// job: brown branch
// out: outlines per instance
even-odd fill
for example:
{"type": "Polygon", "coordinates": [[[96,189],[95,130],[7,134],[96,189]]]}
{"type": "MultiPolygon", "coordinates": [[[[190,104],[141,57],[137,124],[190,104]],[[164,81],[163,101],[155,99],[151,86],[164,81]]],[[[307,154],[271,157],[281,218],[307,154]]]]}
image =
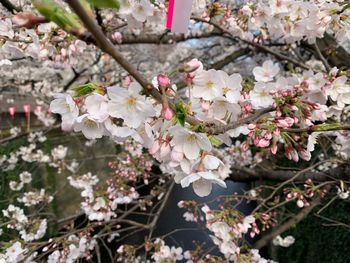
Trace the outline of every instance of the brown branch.
{"type": "Polygon", "coordinates": [[[17,12],[21,12],[21,8],[18,7],[13,4],[8,0],[0,0],[0,3],[9,11],[14,14],[19,13],[17,12]]]}
{"type": "Polygon", "coordinates": [[[332,127],[326,128],[323,130],[319,130],[317,125],[313,126],[305,128],[290,128],[281,130],[284,132],[299,133],[305,132],[309,134],[313,133],[312,132],[322,131],[327,131],[344,130],[350,130],[350,125],[341,125],[338,127],[332,127]]]}
{"type": "Polygon", "coordinates": [[[218,126],[214,126],[214,124],[207,124],[206,131],[209,134],[221,134],[226,132],[232,129],[234,129],[245,124],[254,122],[264,115],[275,110],[275,108],[273,107],[269,107],[264,109],[258,110],[253,114],[245,118],[236,121],[236,122],[225,125],[218,126]]]}
{"type": "Polygon", "coordinates": [[[172,189],[174,188],[175,183],[174,179],[170,184],[170,185],[160,207],[157,212],[152,221],[149,225],[151,227],[149,227],[150,229],[149,238],[151,238],[154,230],[162,212],[164,209],[167,203],[171,193],[172,193],[172,189]]]}
{"type": "Polygon", "coordinates": [[[247,40],[239,38],[238,37],[233,35],[230,31],[225,29],[218,24],[212,21],[208,21],[204,19],[197,17],[190,18],[196,21],[205,23],[209,24],[213,26],[221,32],[229,36],[230,39],[235,40],[237,39],[264,52],[274,55],[277,58],[283,61],[287,61],[291,63],[304,69],[308,69],[310,68],[306,65],[290,57],[284,55],[278,52],[273,50],[270,48],[252,41],[247,40]]]}
{"type": "Polygon", "coordinates": [[[120,51],[118,51],[112,43],[108,39],[104,34],[101,29],[93,19],[87,14],[82,6],[78,0],[68,0],[66,1],[72,9],[79,17],[87,29],[92,35],[95,40],[98,47],[103,51],[108,54],[115,59],[115,61],[119,63],[133,78],[140,83],[143,88],[147,91],[157,100],[161,102],[162,101],[162,97],[158,90],[139,73],[137,69],[124,58],[120,51]]]}
{"type": "MultiPolygon", "coordinates": [[[[244,167],[232,167],[232,172],[230,176],[230,180],[237,182],[252,182],[260,180],[270,180],[274,181],[283,182],[289,180],[294,177],[299,172],[295,171],[278,170],[272,171],[257,169],[257,170],[244,167]]],[[[292,182],[304,182],[308,179],[312,179],[314,181],[321,182],[326,181],[330,179],[349,180],[350,176],[350,166],[345,164],[339,166],[335,168],[330,169],[324,172],[310,171],[301,174],[292,182]]]]}
{"type": "Polygon", "coordinates": [[[313,200],[308,207],[303,208],[300,212],[295,215],[290,219],[281,225],[277,227],[273,228],[273,230],[264,236],[254,244],[254,248],[259,249],[260,249],[268,244],[272,239],[278,235],[279,235],[288,230],[291,226],[296,224],[303,220],[306,216],[307,217],[312,210],[321,203],[321,198],[319,197],[313,200]]]}
{"type": "MultiPolygon", "coordinates": [[[[181,42],[193,39],[209,38],[217,35],[213,33],[204,33],[200,35],[191,35],[187,36],[183,35],[167,35],[162,37],[162,36],[151,34],[153,35],[137,35],[139,36],[131,35],[123,35],[121,45],[126,44],[171,44],[179,42],[181,42]]],[[[115,43],[114,41],[111,42],[115,43]]]]}

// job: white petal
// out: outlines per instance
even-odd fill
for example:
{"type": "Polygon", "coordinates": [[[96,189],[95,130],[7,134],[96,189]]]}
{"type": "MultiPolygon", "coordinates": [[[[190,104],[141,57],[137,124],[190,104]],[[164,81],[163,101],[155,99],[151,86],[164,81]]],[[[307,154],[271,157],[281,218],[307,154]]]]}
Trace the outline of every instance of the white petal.
{"type": "Polygon", "coordinates": [[[216,157],[211,155],[206,155],[203,159],[203,163],[206,169],[213,170],[218,168],[221,163],[223,165],[222,161],[216,157]]]}
{"type": "Polygon", "coordinates": [[[185,177],[181,180],[181,185],[183,188],[187,187],[192,183],[200,179],[202,177],[198,174],[196,173],[192,173],[194,174],[191,174],[185,177]]]}
{"type": "Polygon", "coordinates": [[[196,181],[192,184],[194,192],[199,196],[202,197],[207,196],[211,193],[212,187],[212,183],[209,181],[202,179],[196,181]]]}
{"type": "Polygon", "coordinates": [[[196,134],[197,140],[197,142],[200,148],[206,151],[210,151],[212,150],[212,146],[209,139],[208,138],[206,134],[196,134]]]}
{"type": "Polygon", "coordinates": [[[196,142],[195,141],[193,142],[192,143],[187,140],[188,141],[183,142],[183,151],[187,159],[188,158],[189,160],[193,160],[198,158],[199,157],[200,149],[196,142]]]}

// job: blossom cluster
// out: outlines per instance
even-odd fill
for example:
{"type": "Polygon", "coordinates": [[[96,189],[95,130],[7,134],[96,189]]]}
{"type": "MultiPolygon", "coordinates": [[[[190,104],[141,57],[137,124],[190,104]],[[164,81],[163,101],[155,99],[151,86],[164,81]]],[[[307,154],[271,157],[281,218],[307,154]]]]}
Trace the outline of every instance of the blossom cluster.
{"type": "Polygon", "coordinates": [[[163,171],[174,175],[174,180],[185,188],[192,184],[195,192],[202,197],[210,194],[213,183],[225,187],[224,179],[229,175],[229,167],[213,154],[215,146],[223,143],[230,145],[232,139],[242,134],[247,136],[247,140],[241,146],[246,152],[251,144],[259,148],[270,148],[272,154],[276,154],[278,144],[283,142],[286,157],[298,161],[300,157],[305,160],[310,160],[318,132],[306,138],[285,132],[291,128],[299,128],[316,127],[318,121],[325,121],[333,116],[333,108],[340,110],[350,103],[350,91],[346,76],[334,67],[330,73],[315,73],[311,71],[281,76],[279,65],[269,60],[253,69],[254,80],[246,81],[238,74],[229,75],[222,70],[204,70],[202,64],[197,60],[192,60],[184,66],[186,79],[188,83],[187,102],[182,101],[177,104],[175,111],[168,105],[176,93],[176,87],[166,75],[159,75],[153,82],[163,95],[161,106],[156,100],[141,94],[141,86],[136,82],[130,81],[126,87],[103,87],[96,84],[77,87],[73,98],[70,94],[57,94],[51,105],[51,111],[62,115],[62,129],[80,131],[89,139],[94,139],[109,135],[115,142],[120,142],[130,137],[144,146],[160,162],[163,171]],[[246,123],[216,134],[207,133],[204,125],[231,125],[255,112],[267,108],[271,108],[265,118],[253,123],[246,123]],[[192,125],[188,122],[182,122],[183,115],[193,116],[203,124],[192,125]],[[328,101],[332,102],[331,106],[327,105],[328,101]]]}
{"type": "MultiPolygon", "coordinates": [[[[335,1],[329,0],[325,1],[285,0],[275,0],[269,1],[257,0],[245,3],[235,10],[229,4],[214,4],[212,8],[215,9],[215,18],[229,30],[234,35],[245,39],[252,40],[257,34],[263,41],[269,39],[273,41],[289,43],[294,43],[302,40],[306,40],[310,43],[315,43],[316,38],[321,38],[326,34],[334,34],[337,40],[342,43],[349,39],[349,30],[350,24],[349,18],[350,10],[344,1],[335,1]]],[[[208,12],[205,16],[211,16],[208,12]]]]}

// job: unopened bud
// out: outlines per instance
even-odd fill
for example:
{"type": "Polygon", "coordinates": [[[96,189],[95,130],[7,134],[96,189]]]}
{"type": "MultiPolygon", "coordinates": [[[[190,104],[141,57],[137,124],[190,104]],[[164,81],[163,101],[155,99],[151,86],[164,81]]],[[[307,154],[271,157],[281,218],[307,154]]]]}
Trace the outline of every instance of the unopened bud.
{"type": "Polygon", "coordinates": [[[35,15],[29,12],[20,12],[13,16],[12,21],[15,24],[21,27],[31,28],[41,23],[47,22],[47,19],[44,17],[35,16],[35,15]]]}
{"type": "Polygon", "coordinates": [[[121,33],[119,32],[114,32],[111,36],[112,40],[119,44],[123,43],[122,42],[122,38],[123,38],[121,33]]]}
{"type": "Polygon", "coordinates": [[[157,77],[157,81],[159,86],[162,88],[166,88],[170,86],[171,84],[170,80],[168,76],[163,74],[159,74],[157,77]]]}
{"type": "Polygon", "coordinates": [[[164,119],[169,120],[171,120],[173,117],[173,112],[169,107],[165,107],[163,110],[163,115],[164,119]]]}
{"type": "Polygon", "coordinates": [[[192,60],[183,65],[179,68],[179,71],[182,72],[190,73],[194,71],[195,71],[201,67],[202,67],[202,63],[196,59],[192,59],[192,60]]]}

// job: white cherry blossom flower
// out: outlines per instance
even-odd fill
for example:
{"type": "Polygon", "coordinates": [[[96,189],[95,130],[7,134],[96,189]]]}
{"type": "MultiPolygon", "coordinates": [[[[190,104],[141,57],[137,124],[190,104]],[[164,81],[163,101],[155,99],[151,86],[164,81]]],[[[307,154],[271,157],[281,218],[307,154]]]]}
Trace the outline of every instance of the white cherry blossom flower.
{"type": "Polygon", "coordinates": [[[272,81],[274,77],[278,74],[279,70],[279,67],[277,63],[274,63],[270,60],[268,60],[263,63],[262,67],[256,67],[253,69],[253,73],[256,80],[256,81],[267,82],[272,81]]]}
{"type": "Polygon", "coordinates": [[[91,118],[95,119],[98,122],[102,122],[106,120],[109,116],[108,111],[108,101],[107,97],[99,94],[92,94],[85,99],[85,105],[87,112],[91,118]]]}
{"type": "Polygon", "coordinates": [[[350,86],[346,84],[347,80],[347,77],[345,76],[340,76],[333,81],[329,89],[326,90],[327,95],[334,101],[337,101],[339,95],[341,94],[348,93],[350,90],[350,86]]]}
{"type": "Polygon", "coordinates": [[[237,74],[233,74],[229,76],[226,72],[222,71],[217,72],[220,83],[221,81],[220,85],[222,86],[222,95],[226,98],[228,102],[233,103],[238,103],[238,102],[240,98],[240,92],[242,89],[242,84],[241,86],[242,79],[241,75],[237,74]]]}
{"type": "Polygon", "coordinates": [[[181,186],[185,188],[186,187],[188,187],[192,182],[192,186],[194,191],[198,196],[203,197],[209,195],[211,192],[213,183],[220,185],[222,187],[226,188],[226,183],[222,180],[218,178],[220,177],[211,172],[196,172],[198,173],[193,173],[187,176],[181,180],[181,186]]]}
{"type": "Polygon", "coordinates": [[[87,139],[91,139],[102,138],[105,132],[105,128],[103,123],[97,122],[92,118],[91,118],[89,114],[84,114],[84,115],[77,117],[73,127],[75,132],[77,132],[81,131],[87,139]]]}
{"type": "Polygon", "coordinates": [[[190,131],[185,128],[181,126],[177,125],[177,126],[172,127],[168,130],[173,137],[170,143],[179,152],[183,152],[186,158],[190,160],[193,160],[198,158],[201,150],[207,151],[211,151],[212,147],[210,142],[206,134],[202,133],[197,133],[190,131]]]}
{"type": "Polygon", "coordinates": [[[22,244],[21,243],[17,241],[13,245],[6,249],[6,253],[5,254],[7,258],[7,263],[15,263],[19,262],[24,259],[24,254],[26,251],[26,250],[22,248],[22,244]]]}
{"type": "Polygon", "coordinates": [[[111,116],[118,118],[122,118],[127,126],[131,128],[138,128],[148,117],[152,117],[156,115],[156,112],[153,106],[145,97],[139,94],[142,88],[137,82],[133,82],[128,89],[121,88],[117,87],[107,87],[107,93],[111,100],[108,104],[108,111],[111,116]]]}
{"type": "Polygon", "coordinates": [[[148,16],[152,16],[153,14],[154,8],[150,1],[146,0],[143,0],[139,1],[134,1],[134,2],[132,6],[132,12],[131,10],[132,15],[137,21],[141,22],[145,22],[148,16]]]}
{"type": "Polygon", "coordinates": [[[68,94],[57,94],[53,97],[56,98],[51,102],[50,107],[51,112],[56,113],[61,115],[62,119],[62,123],[61,125],[63,130],[70,130],[72,127],[76,118],[77,118],[79,114],[79,110],[75,102],[72,97],[68,94]]]}
{"type": "Polygon", "coordinates": [[[23,172],[19,174],[19,175],[21,182],[24,182],[22,183],[27,184],[31,182],[32,180],[32,174],[26,171],[23,172]]]}
{"type": "Polygon", "coordinates": [[[249,93],[251,102],[254,109],[265,108],[272,105],[274,101],[272,97],[269,93],[272,88],[272,87],[262,82],[257,82],[255,85],[253,90],[249,93]]]}
{"type": "Polygon", "coordinates": [[[210,69],[212,70],[206,71],[202,71],[197,74],[193,80],[193,96],[196,98],[202,98],[205,100],[212,100],[217,97],[222,93],[223,83],[221,83],[218,77],[218,74],[216,70],[210,69]]]}

